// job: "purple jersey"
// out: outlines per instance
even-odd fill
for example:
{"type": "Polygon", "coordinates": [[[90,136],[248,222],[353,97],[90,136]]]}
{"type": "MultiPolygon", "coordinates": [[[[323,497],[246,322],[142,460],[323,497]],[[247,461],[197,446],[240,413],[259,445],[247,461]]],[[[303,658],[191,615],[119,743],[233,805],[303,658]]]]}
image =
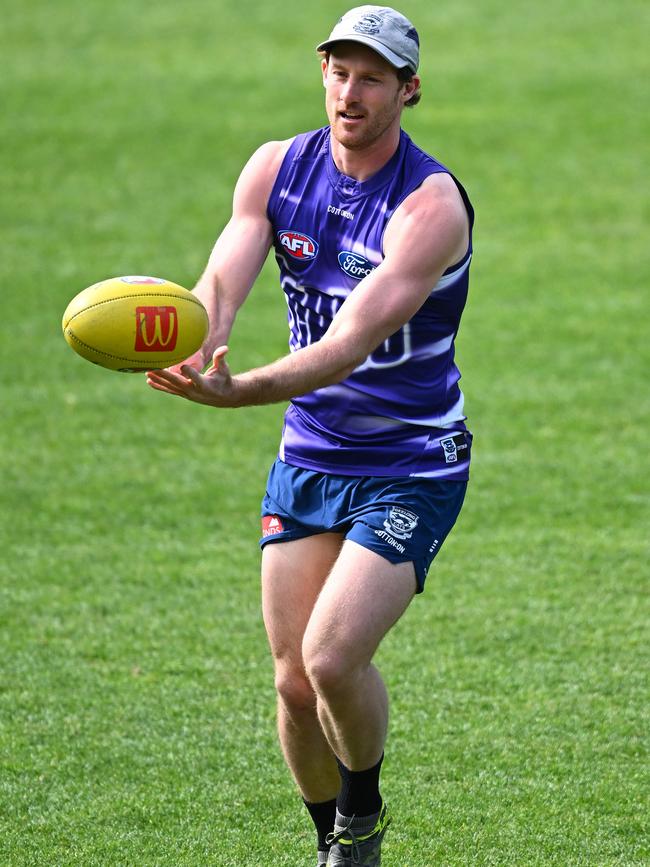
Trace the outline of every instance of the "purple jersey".
{"type": "MultiPolygon", "coordinates": [[[[467,297],[471,242],[466,254],[458,264],[446,271],[416,315],[372,353],[351,375],[341,382],[293,399],[286,413],[280,453],[282,461],[303,468],[344,475],[407,476],[467,479],[471,437],[464,424],[463,397],[458,384],[460,374],[454,362],[454,340],[467,297]]],[[[384,231],[395,209],[431,174],[449,171],[415,145],[402,130],[398,150],[383,168],[363,183],[339,172],[331,156],[329,127],[296,136],[283,160],[269,200],[268,212],[273,228],[275,252],[288,307],[291,352],[321,339],[343,302],[365,276],[381,263],[384,231]]],[[[456,180],[472,225],[474,213],[464,188],[456,180]]]]}

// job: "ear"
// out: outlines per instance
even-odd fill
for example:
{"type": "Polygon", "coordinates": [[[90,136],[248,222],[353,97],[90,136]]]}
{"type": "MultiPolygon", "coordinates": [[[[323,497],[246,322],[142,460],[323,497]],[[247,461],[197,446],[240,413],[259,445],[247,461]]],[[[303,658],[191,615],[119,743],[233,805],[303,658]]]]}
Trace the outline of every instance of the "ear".
{"type": "Polygon", "coordinates": [[[321,67],[323,83],[324,88],[326,85],[328,62],[326,58],[321,59],[321,67]]]}
{"type": "Polygon", "coordinates": [[[420,76],[414,75],[410,81],[404,84],[403,99],[405,104],[416,92],[420,86],[421,81],[420,76]]]}

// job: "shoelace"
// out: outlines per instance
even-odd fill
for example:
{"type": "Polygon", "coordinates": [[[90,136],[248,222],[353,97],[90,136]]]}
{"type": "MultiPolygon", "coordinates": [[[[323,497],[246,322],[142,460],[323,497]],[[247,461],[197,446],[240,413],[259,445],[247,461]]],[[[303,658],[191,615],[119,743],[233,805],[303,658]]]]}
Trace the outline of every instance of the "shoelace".
{"type": "MultiPolygon", "coordinates": [[[[353,864],[361,864],[361,852],[357,836],[351,829],[351,825],[355,817],[353,815],[346,826],[336,833],[332,833],[326,837],[326,842],[331,846],[337,843],[345,836],[349,836],[351,840],[351,859],[353,864]]],[[[381,841],[388,826],[391,822],[391,818],[388,817],[378,836],[381,841]]],[[[338,865],[345,865],[347,859],[339,859],[333,862],[334,866],[338,865]]],[[[342,845],[348,845],[347,843],[342,845]]]]}
{"type": "MultiPolygon", "coordinates": [[[[351,837],[351,855],[353,864],[360,864],[361,855],[356,835],[351,829],[352,820],[356,817],[352,816],[347,825],[338,832],[329,834],[326,839],[327,844],[331,846],[337,843],[345,836],[351,837]]],[[[343,865],[345,863],[343,859],[338,859],[338,863],[343,865]]],[[[337,862],[333,862],[335,866],[337,862]]]]}

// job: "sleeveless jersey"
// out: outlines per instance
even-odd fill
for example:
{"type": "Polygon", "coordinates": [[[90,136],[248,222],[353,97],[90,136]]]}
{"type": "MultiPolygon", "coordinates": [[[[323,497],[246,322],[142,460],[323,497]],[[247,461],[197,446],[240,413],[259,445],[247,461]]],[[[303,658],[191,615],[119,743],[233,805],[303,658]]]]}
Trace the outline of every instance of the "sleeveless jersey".
{"type": "MultiPolygon", "coordinates": [[[[286,413],[279,457],[288,464],[328,473],[362,476],[407,476],[468,479],[471,434],[466,430],[459,371],[454,362],[454,342],[467,296],[473,210],[465,190],[454,177],[470,219],[470,245],[461,262],[446,271],[414,317],[373,352],[351,375],[341,382],[292,399],[286,413]]],[[[321,339],[347,296],[383,260],[383,234],[394,210],[431,174],[449,170],[418,148],[402,130],[398,149],[387,164],[363,183],[339,172],[331,156],[329,127],[296,136],[284,158],[269,199],[268,215],[272,224],[275,253],[287,302],[291,352],[321,339]]]]}

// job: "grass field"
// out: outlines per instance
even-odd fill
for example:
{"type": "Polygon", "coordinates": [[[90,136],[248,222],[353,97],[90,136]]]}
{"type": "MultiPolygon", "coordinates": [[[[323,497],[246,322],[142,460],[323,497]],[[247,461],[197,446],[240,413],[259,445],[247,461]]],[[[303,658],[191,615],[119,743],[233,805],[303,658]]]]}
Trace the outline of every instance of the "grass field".
{"type": "MultiPolygon", "coordinates": [[[[121,273],[153,273],[192,286],[228,213],[233,181],[257,144],[324,124],[321,84],[312,50],[345,7],[319,2],[216,2],[27,0],[2,12],[0,269],[3,336],[0,610],[0,865],[75,865],[312,867],[314,838],[276,747],[272,675],[259,610],[258,503],[279,440],[281,406],[220,413],[155,394],[137,377],[108,373],[73,356],[60,335],[60,317],[69,299],[89,283],[121,273]]],[[[385,867],[452,865],[640,865],[650,863],[648,741],[649,414],[648,245],[648,5],[640,1],[408,2],[402,7],[421,30],[425,97],[404,123],[417,142],[453,168],[469,189],[478,212],[472,291],[457,349],[476,452],[465,511],[429,576],[428,587],[381,648],[379,664],[391,688],[393,710],[383,789],[396,817],[385,846],[385,867]]],[[[231,363],[238,371],[286,352],[285,310],[272,263],[268,262],[232,339],[231,363]]]]}

